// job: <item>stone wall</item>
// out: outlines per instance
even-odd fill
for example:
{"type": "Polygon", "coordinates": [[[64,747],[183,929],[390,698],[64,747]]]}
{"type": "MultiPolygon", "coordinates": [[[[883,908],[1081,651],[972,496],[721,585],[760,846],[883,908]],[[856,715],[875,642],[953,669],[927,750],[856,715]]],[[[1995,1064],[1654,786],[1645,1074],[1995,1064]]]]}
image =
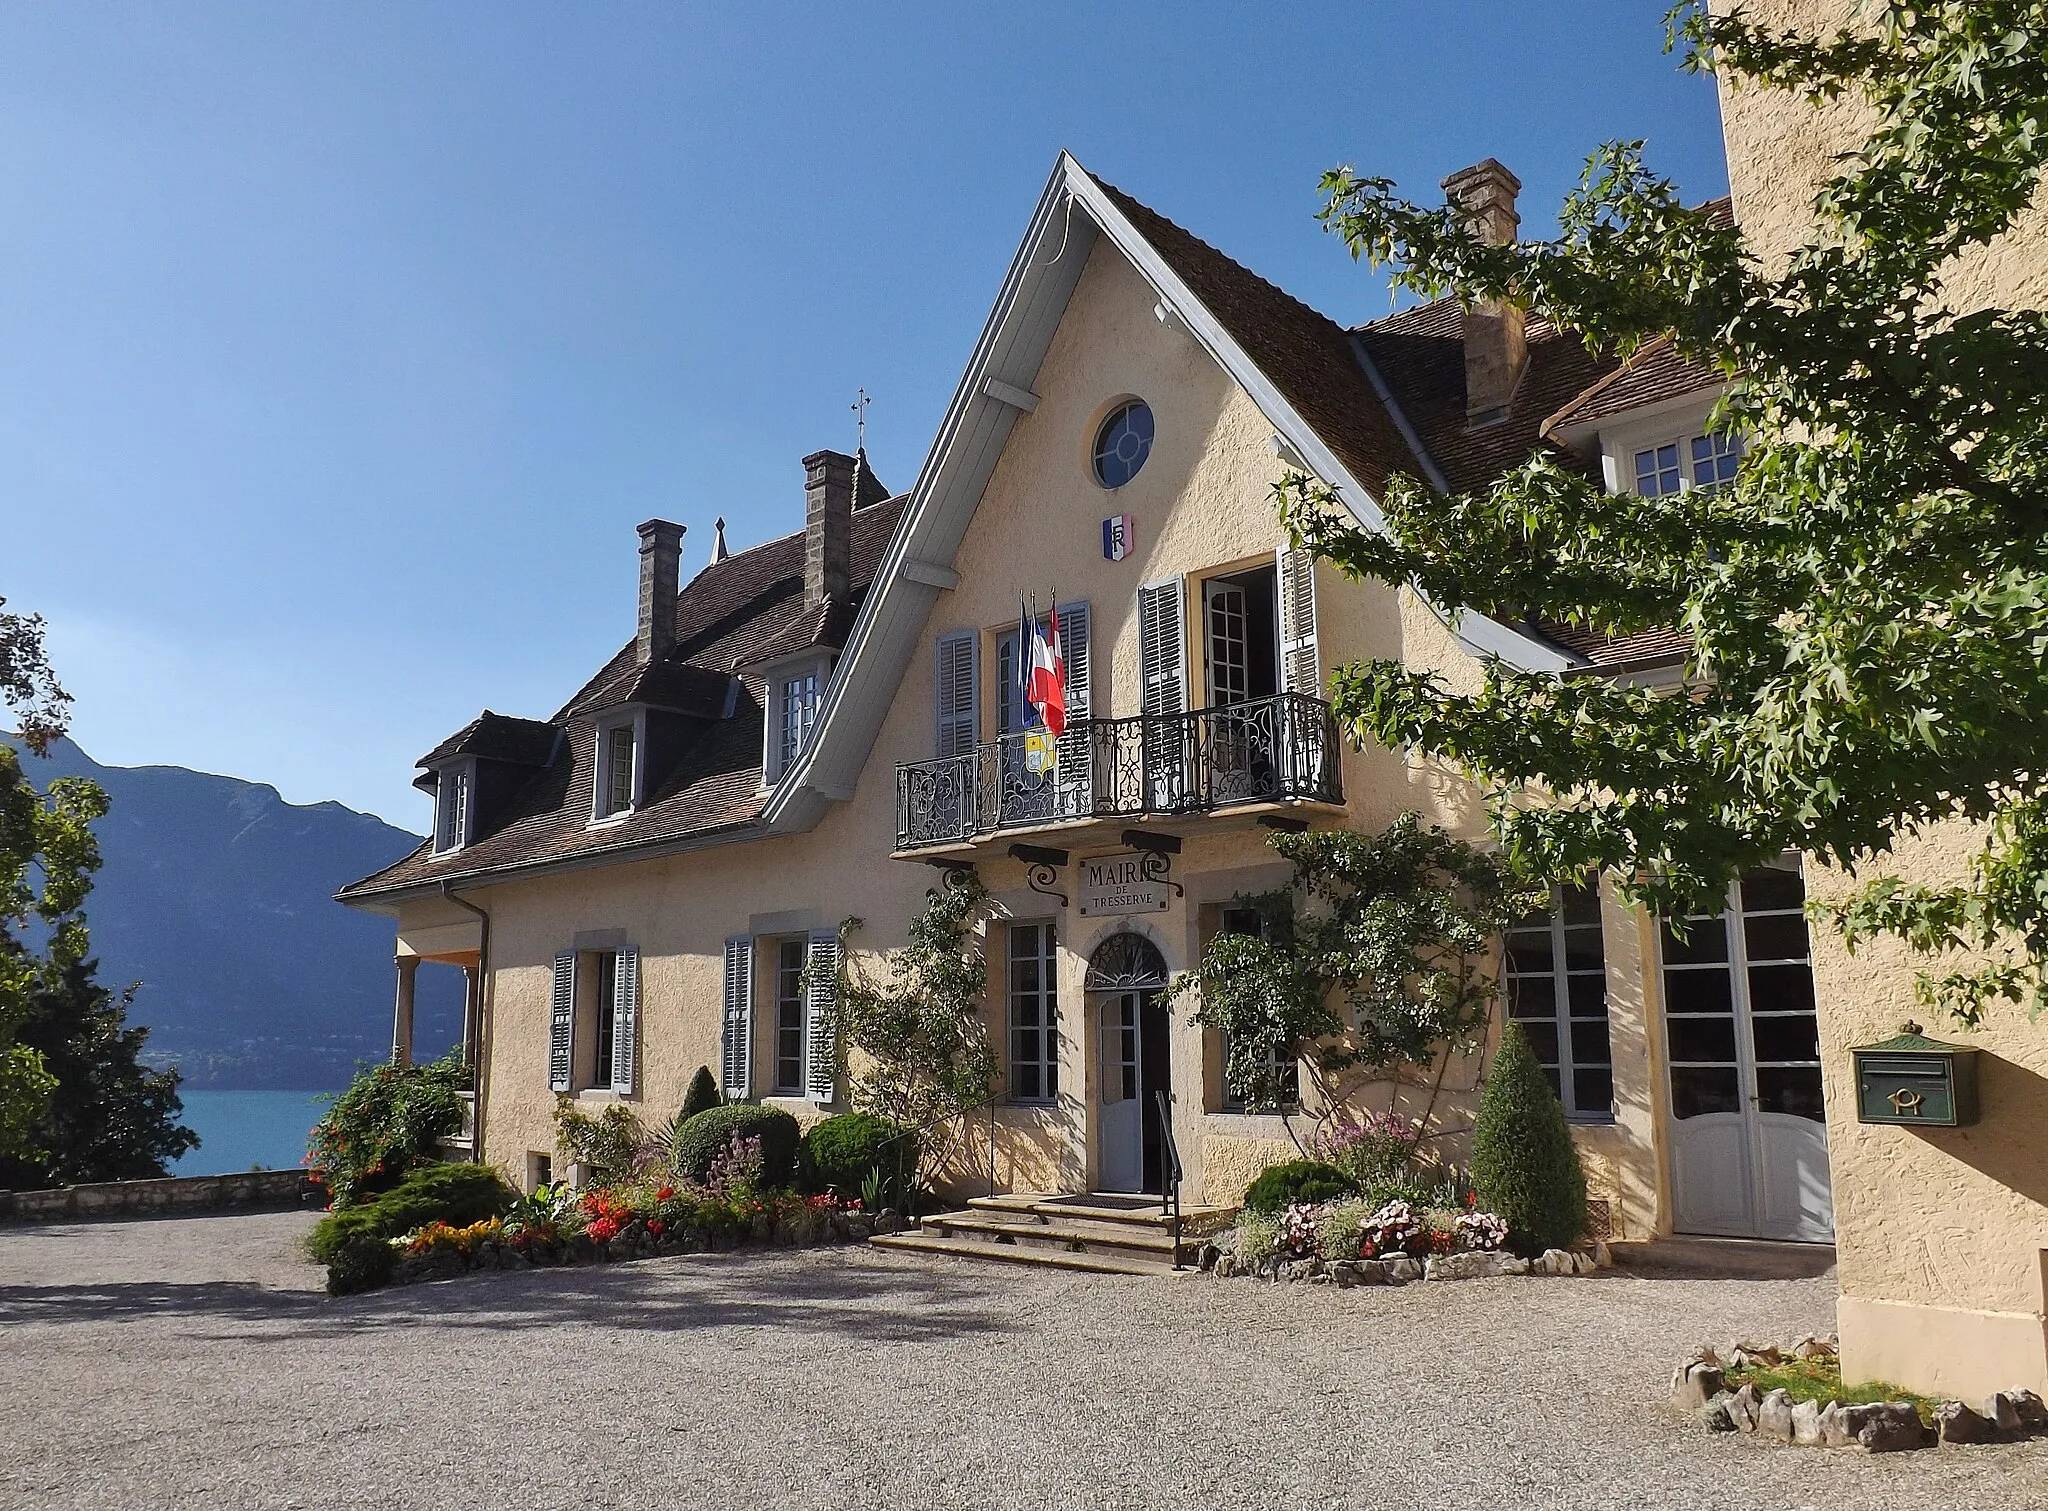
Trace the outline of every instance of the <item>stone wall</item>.
{"type": "Polygon", "coordinates": [[[110,1182],[22,1192],[0,1191],[0,1219],[38,1220],[115,1217],[188,1213],[240,1207],[288,1207],[324,1202],[324,1191],[310,1180],[305,1169],[294,1169],[222,1175],[110,1182]]]}

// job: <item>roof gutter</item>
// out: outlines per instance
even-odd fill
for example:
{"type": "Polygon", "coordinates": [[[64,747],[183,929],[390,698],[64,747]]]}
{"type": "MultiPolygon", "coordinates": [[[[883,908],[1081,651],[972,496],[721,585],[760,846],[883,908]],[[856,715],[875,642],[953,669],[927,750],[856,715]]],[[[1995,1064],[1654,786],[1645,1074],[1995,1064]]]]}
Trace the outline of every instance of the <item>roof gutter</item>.
{"type": "Polygon", "coordinates": [[[493,994],[490,965],[491,915],[487,910],[468,901],[455,893],[452,880],[443,880],[440,890],[441,897],[475,915],[480,921],[478,980],[474,1018],[468,1026],[462,1053],[473,1074],[472,1097],[471,1163],[482,1163],[486,1107],[488,1026],[491,1021],[490,1004],[493,994]]]}

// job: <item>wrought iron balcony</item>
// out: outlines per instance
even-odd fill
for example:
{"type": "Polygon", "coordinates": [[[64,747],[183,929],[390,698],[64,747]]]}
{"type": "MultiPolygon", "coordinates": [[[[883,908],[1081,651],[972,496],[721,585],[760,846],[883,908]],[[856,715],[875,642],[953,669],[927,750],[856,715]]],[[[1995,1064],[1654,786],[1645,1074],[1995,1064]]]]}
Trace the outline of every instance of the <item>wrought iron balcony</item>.
{"type": "Polygon", "coordinates": [[[1044,770],[1021,732],[980,744],[974,751],[931,761],[899,764],[897,771],[897,849],[902,850],[961,844],[1001,831],[1069,821],[1199,813],[1287,800],[1342,802],[1338,737],[1331,711],[1322,700],[1291,694],[1180,714],[1076,721],[1059,737],[1057,761],[1044,770]]]}

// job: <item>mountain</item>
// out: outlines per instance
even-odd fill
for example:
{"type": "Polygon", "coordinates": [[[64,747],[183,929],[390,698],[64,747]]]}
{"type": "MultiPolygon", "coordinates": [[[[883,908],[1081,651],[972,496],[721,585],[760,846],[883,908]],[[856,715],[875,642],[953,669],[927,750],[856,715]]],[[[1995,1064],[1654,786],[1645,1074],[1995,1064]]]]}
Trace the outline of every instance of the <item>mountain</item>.
{"type": "MultiPolygon", "coordinates": [[[[38,789],[63,776],[88,777],[108,791],[111,812],[95,827],[104,860],[85,910],[103,985],[141,983],[129,1018],[150,1027],[149,1060],[176,1064],[194,1088],[331,1089],[345,1084],[358,1060],[381,1060],[389,1054],[394,977],[392,921],[345,908],[331,900],[338,886],[380,869],[416,848],[421,837],[334,802],[294,806],[267,785],[170,766],[103,767],[66,739],[44,759],[20,753],[25,773],[38,789]]],[[[452,967],[427,967],[417,980],[416,1047],[422,1058],[452,1044],[460,1031],[461,977],[452,967]]]]}

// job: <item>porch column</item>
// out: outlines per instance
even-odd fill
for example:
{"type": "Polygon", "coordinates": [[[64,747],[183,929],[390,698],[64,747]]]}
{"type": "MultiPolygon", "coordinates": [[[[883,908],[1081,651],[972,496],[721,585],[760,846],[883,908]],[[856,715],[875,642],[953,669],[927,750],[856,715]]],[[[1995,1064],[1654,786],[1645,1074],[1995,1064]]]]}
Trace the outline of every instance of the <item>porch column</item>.
{"type": "Polygon", "coordinates": [[[420,957],[409,954],[402,954],[395,957],[397,979],[391,1064],[401,1067],[409,1066],[412,1061],[416,975],[420,957]]]}
{"type": "Polygon", "coordinates": [[[479,1059],[477,1037],[480,1023],[481,975],[479,965],[464,965],[462,969],[465,984],[461,1049],[464,1064],[474,1069],[479,1059]]]}

